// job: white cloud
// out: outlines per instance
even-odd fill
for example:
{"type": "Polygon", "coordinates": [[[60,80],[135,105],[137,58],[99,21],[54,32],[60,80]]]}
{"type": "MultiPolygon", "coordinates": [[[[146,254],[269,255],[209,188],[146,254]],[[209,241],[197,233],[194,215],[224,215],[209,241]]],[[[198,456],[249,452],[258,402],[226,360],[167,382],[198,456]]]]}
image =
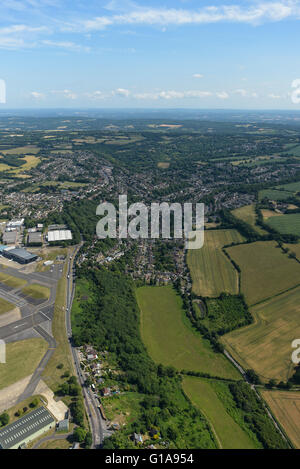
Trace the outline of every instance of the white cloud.
{"type": "Polygon", "coordinates": [[[30,97],[37,100],[40,100],[45,98],[45,94],[40,92],[35,91],[31,91],[33,92],[30,92],[30,97]]]}
{"type": "Polygon", "coordinates": [[[196,74],[193,74],[193,78],[197,78],[198,79],[203,78],[203,75],[198,73],[194,73],[196,74]]]}
{"type": "Polygon", "coordinates": [[[229,98],[229,94],[227,92],[223,91],[221,92],[217,92],[216,95],[218,98],[223,99],[227,99],[229,98]]]}
{"type": "Polygon", "coordinates": [[[128,97],[130,95],[130,91],[126,89],[120,88],[117,89],[113,91],[112,90],[112,95],[117,95],[123,97],[128,97]]]}
{"type": "Polygon", "coordinates": [[[237,89],[233,92],[242,96],[247,96],[247,91],[244,89],[237,89]]]}
{"type": "Polygon", "coordinates": [[[5,35],[21,33],[29,33],[44,32],[49,31],[47,27],[42,26],[38,27],[32,27],[27,25],[21,24],[17,24],[19,25],[13,25],[6,27],[4,27],[0,28],[0,35],[5,35]]]}
{"type": "Polygon", "coordinates": [[[133,10],[126,13],[95,17],[75,24],[70,24],[66,27],[73,29],[80,27],[88,31],[101,30],[113,25],[157,25],[161,26],[174,25],[183,25],[202,24],[226,22],[235,23],[259,24],[267,22],[275,22],[290,18],[294,18],[299,19],[300,13],[299,0],[291,0],[265,1],[261,0],[249,6],[242,6],[238,4],[214,6],[208,6],[193,10],[170,8],[147,8],[134,6],[133,10]]]}
{"type": "Polygon", "coordinates": [[[137,99],[149,99],[153,100],[162,99],[169,100],[173,99],[196,98],[203,98],[208,97],[213,95],[213,93],[209,91],[189,90],[184,91],[168,90],[163,90],[158,92],[152,93],[138,93],[133,96],[137,99]]]}
{"type": "Polygon", "coordinates": [[[150,93],[144,92],[146,93],[140,93],[134,94],[134,98],[144,100],[157,100],[159,98],[159,94],[157,93],[150,93]]]}
{"type": "Polygon", "coordinates": [[[235,92],[233,93],[238,94],[243,97],[257,98],[258,97],[258,93],[256,92],[251,92],[244,89],[237,89],[233,91],[235,92]]]}
{"type": "Polygon", "coordinates": [[[90,99],[104,99],[108,97],[109,96],[101,91],[97,90],[93,92],[89,92],[85,93],[85,97],[86,96],[90,99]]]}
{"type": "Polygon", "coordinates": [[[77,94],[72,91],[68,89],[64,89],[66,90],[54,90],[50,92],[53,94],[55,94],[63,96],[64,98],[74,100],[78,98],[77,94]]]}
{"type": "Polygon", "coordinates": [[[91,48],[83,46],[70,41],[60,41],[46,40],[42,40],[41,43],[48,46],[58,48],[67,49],[67,50],[80,52],[81,51],[89,52],[91,48]]]}
{"type": "Polygon", "coordinates": [[[12,25],[0,28],[0,48],[5,49],[12,49],[31,48],[36,46],[36,42],[35,38],[38,34],[47,32],[50,30],[47,28],[42,26],[38,27],[33,27],[22,24],[12,25]]]}

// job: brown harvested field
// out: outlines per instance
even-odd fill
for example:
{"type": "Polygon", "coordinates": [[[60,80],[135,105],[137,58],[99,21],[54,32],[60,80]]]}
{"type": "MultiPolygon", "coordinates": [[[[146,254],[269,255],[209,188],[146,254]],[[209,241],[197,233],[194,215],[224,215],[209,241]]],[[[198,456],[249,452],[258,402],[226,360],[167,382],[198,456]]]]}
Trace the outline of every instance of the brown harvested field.
{"type": "Polygon", "coordinates": [[[256,225],[256,216],[255,209],[253,204],[245,206],[233,210],[232,213],[235,217],[245,222],[251,226],[254,230],[260,234],[266,234],[266,231],[261,228],[260,226],[256,225]]]}
{"type": "Polygon", "coordinates": [[[250,311],[254,318],[254,323],[246,327],[231,332],[222,337],[222,341],[228,350],[241,364],[246,369],[253,369],[260,375],[261,379],[267,381],[272,378],[285,381],[292,375],[294,366],[291,360],[291,354],[293,350],[291,344],[294,339],[300,337],[300,287],[296,288],[250,308],[250,311]]]}
{"type": "Polygon", "coordinates": [[[204,232],[204,244],[201,249],[189,250],[187,256],[187,260],[191,273],[193,284],[193,291],[198,295],[208,297],[215,297],[219,296],[221,292],[225,292],[233,294],[238,294],[238,273],[229,260],[222,251],[222,246],[242,242],[244,238],[235,230],[210,230],[204,232]]]}
{"type": "Polygon", "coordinates": [[[290,253],[295,253],[298,260],[300,260],[300,243],[296,244],[284,244],[284,247],[288,248],[290,253]]]}
{"type": "Polygon", "coordinates": [[[283,292],[300,284],[300,265],[296,260],[292,259],[280,249],[275,241],[268,241],[266,242],[258,242],[240,245],[227,248],[226,250],[230,256],[241,269],[241,289],[249,306],[253,305],[283,292]]]}
{"type": "Polygon", "coordinates": [[[6,150],[1,150],[1,153],[5,155],[11,155],[9,154],[17,155],[33,153],[35,154],[39,152],[40,150],[41,149],[34,145],[30,145],[22,147],[17,147],[6,150]]]}
{"type": "Polygon", "coordinates": [[[157,164],[158,168],[164,169],[168,169],[170,165],[170,163],[168,162],[160,162],[157,164]]]}
{"type": "Polygon", "coordinates": [[[262,209],[261,212],[264,219],[265,220],[269,219],[270,217],[277,216],[281,216],[282,214],[283,213],[279,213],[269,209],[262,209]]]}
{"type": "Polygon", "coordinates": [[[300,449],[300,392],[280,391],[263,391],[262,394],[274,415],[275,416],[295,447],[295,448],[300,449]]]}

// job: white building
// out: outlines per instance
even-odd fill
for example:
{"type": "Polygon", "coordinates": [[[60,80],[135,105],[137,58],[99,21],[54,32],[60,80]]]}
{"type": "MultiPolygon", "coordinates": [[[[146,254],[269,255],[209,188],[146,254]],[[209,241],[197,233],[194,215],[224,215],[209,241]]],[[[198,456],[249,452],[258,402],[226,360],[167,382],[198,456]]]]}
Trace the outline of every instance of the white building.
{"type": "Polygon", "coordinates": [[[48,242],[57,242],[61,241],[72,240],[72,234],[70,230],[55,230],[53,231],[49,231],[47,236],[48,242]]]}

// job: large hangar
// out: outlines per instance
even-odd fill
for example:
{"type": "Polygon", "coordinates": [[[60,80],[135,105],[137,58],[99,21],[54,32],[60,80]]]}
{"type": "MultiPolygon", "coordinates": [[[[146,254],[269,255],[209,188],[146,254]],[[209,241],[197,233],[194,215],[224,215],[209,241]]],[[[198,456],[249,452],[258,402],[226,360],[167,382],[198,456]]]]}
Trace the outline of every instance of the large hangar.
{"type": "Polygon", "coordinates": [[[15,248],[11,249],[7,249],[3,251],[2,250],[2,255],[9,259],[22,264],[27,264],[36,261],[38,258],[38,256],[27,251],[27,250],[20,248],[15,248]]]}

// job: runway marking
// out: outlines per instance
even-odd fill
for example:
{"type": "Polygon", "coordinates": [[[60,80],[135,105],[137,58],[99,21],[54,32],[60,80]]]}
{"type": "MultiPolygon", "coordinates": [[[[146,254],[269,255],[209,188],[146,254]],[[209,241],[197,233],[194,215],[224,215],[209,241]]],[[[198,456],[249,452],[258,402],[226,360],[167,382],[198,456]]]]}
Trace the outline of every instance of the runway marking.
{"type": "Polygon", "coordinates": [[[24,323],[16,326],[14,326],[14,329],[21,327],[25,325],[27,325],[27,323],[24,323]]]}

